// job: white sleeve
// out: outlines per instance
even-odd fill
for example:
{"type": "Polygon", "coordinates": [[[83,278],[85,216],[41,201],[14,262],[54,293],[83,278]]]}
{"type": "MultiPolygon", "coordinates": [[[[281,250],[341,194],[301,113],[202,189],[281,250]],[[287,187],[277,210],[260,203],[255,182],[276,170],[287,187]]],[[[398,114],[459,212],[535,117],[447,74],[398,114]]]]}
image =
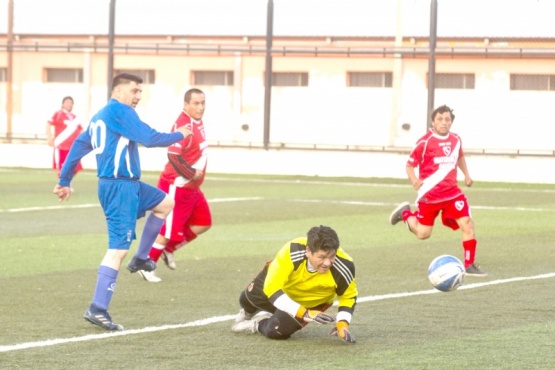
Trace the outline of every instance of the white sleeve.
{"type": "Polygon", "coordinates": [[[289,314],[290,316],[295,317],[298,311],[301,306],[300,304],[294,301],[284,293],[280,297],[275,300],[273,304],[276,308],[289,314]]]}

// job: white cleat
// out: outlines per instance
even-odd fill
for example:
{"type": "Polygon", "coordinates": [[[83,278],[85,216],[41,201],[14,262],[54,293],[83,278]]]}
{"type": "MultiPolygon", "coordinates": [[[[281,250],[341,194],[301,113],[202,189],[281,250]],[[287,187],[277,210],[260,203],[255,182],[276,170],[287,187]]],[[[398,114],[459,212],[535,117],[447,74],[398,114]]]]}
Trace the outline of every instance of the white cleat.
{"type": "Polygon", "coordinates": [[[235,323],[238,323],[243,322],[243,321],[252,319],[253,315],[248,313],[247,313],[242,307],[240,311],[237,315],[235,319],[235,323]]]}
{"type": "Polygon", "coordinates": [[[258,328],[259,324],[262,320],[269,319],[272,315],[272,313],[265,311],[260,311],[250,319],[247,319],[240,322],[236,323],[231,327],[231,331],[237,333],[243,333],[254,334],[258,332],[258,328]]]}
{"type": "Polygon", "coordinates": [[[153,283],[161,282],[162,280],[161,278],[157,277],[154,271],[148,272],[150,271],[141,270],[137,270],[138,274],[142,276],[146,281],[153,283]]]}
{"type": "Polygon", "coordinates": [[[174,257],[174,254],[170,252],[168,252],[164,250],[162,254],[162,258],[168,268],[174,270],[176,269],[176,265],[174,257]]]}

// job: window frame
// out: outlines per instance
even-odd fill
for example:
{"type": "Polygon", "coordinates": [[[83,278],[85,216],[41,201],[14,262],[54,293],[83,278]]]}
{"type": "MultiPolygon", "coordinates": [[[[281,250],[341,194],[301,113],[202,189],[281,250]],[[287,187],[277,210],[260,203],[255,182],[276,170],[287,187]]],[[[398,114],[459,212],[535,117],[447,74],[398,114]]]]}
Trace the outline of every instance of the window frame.
{"type": "Polygon", "coordinates": [[[195,86],[233,86],[235,77],[234,75],[234,71],[228,70],[200,70],[196,69],[191,71],[191,84],[195,86]]]}
{"type": "Polygon", "coordinates": [[[44,83],[84,83],[84,72],[83,68],[76,68],[54,67],[44,67],[44,83]],[[63,76],[65,71],[66,75],[67,76],[63,76]]]}
{"type": "Polygon", "coordinates": [[[547,74],[530,74],[510,73],[510,91],[555,91],[555,75],[547,74]],[[544,88],[541,87],[542,83],[542,79],[543,81],[544,88]],[[524,87],[516,85],[527,85],[524,87]],[[531,79],[536,79],[536,81],[531,81],[531,79]],[[528,79],[528,81],[524,81],[524,79],[528,79]],[[532,85],[536,85],[534,89],[532,85]]]}
{"type": "Polygon", "coordinates": [[[434,89],[448,89],[471,90],[475,89],[475,73],[435,73],[434,89]],[[441,79],[448,79],[452,79],[451,84],[452,86],[446,86],[449,84],[445,81],[441,82],[441,79]],[[454,80],[453,77],[461,77],[460,85],[456,86],[458,81],[454,80]],[[440,82],[438,85],[438,80],[440,82]]]}
{"type": "Polygon", "coordinates": [[[307,72],[277,71],[279,72],[272,72],[271,79],[271,87],[309,87],[309,73],[307,72]],[[296,83],[287,82],[288,79],[292,80],[296,80],[296,83]]]}
{"type": "Polygon", "coordinates": [[[346,85],[348,87],[358,87],[381,88],[391,88],[393,85],[393,73],[386,71],[348,71],[346,76],[347,80],[346,85]],[[365,83],[365,77],[369,83],[365,83]],[[379,83],[371,83],[373,82],[377,82],[379,79],[379,83]]]}

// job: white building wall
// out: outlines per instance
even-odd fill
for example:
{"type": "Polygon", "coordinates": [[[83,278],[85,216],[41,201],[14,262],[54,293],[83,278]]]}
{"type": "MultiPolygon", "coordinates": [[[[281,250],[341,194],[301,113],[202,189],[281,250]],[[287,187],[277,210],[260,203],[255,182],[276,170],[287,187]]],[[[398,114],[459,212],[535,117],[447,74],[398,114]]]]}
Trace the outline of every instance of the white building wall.
{"type": "MultiPolygon", "coordinates": [[[[270,140],[272,144],[311,145],[409,147],[425,132],[427,124],[427,60],[404,58],[399,89],[346,87],[346,74],[351,71],[390,71],[394,67],[392,58],[285,58],[275,58],[274,71],[305,71],[309,73],[309,87],[273,87],[272,93],[270,140]],[[409,131],[402,128],[404,123],[410,123],[409,131]]],[[[483,59],[453,60],[440,59],[435,72],[475,73],[476,79],[475,88],[470,90],[435,89],[435,106],[446,104],[455,109],[456,119],[452,130],[462,135],[466,149],[549,151],[554,150],[555,117],[551,109],[555,91],[510,91],[510,73],[533,73],[555,75],[555,64],[550,60],[487,60],[483,59]]],[[[263,142],[264,122],[264,58],[245,56],[226,57],[134,56],[117,56],[115,69],[154,69],[157,77],[154,85],[143,85],[143,99],[137,110],[144,121],[161,131],[167,131],[182,109],[184,92],[190,87],[192,70],[240,71],[234,86],[199,86],[207,94],[207,109],[205,117],[210,141],[243,145],[259,145],[263,142]]],[[[64,59],[61,54],[43,52],[39,58],[30,59],[33,53],[16,58],[20,64],[14,84],[12,135],[44,138],[44,123],[60,106],[63,95],[74,96],[76,114],[86,122],[106,101],[107,92],[104,59],[96,56],[64,59]],[[87,68],[88,83],[62,84],[42,83],[42,70],[53,67],[87,68]]],[[[0,136],[5,136],[7,129],[5,103],[0,108],[0,136]]],[[[6,86],[0,83],[0,102],[6,102],[6,86]]]]}
{"type": "MultiPolygon", "coordinates": [[[[300,150],[266,150],[259,148],[232,148],[210,147],[209,153],[208,173],[290,175],[335,177],[392,178],[406,179],[405,166],[407,158],[406,153],[300,150]]],[[[473,181],[535,183],[555,184],[555,171],[548,170],[555,166],[555,158],[542,157],[489,156],[469,154],[466,159],[473,181]]],[[[51,168],[52,148],[44,144],[0,144],[0,169],[4,167],[51,168]]],[[[142,171],[160,171],[167,160],[166,148],[140,148],[142,171]]],[[[91,154],[83,158],[83,164],[86,169],[96,169],[95,160],[91,154]]]]}

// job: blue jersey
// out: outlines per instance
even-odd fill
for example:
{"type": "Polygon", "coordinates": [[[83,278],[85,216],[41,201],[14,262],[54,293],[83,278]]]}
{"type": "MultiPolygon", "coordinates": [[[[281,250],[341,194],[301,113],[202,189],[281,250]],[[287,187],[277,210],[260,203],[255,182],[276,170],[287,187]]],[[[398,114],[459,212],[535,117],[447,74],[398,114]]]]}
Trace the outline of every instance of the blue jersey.
{"type": "Polygon", "coordinates": [[[74,141],[60,174],[59,185],[64,186],[69,186],[74,173],[74,169],[78,162],[87,154],[93,152],[96,156],[98,178],[115,179],[129,179],[138,180],[141,175],[138,144],[148,147],[164,147],[185,139],[181,132],[161,133],[153,129],[147,124],[141,121],[136,112],[132,107],[121,103],[112,98],[104,107],[93,116],[87,129],[74,141]]]}

